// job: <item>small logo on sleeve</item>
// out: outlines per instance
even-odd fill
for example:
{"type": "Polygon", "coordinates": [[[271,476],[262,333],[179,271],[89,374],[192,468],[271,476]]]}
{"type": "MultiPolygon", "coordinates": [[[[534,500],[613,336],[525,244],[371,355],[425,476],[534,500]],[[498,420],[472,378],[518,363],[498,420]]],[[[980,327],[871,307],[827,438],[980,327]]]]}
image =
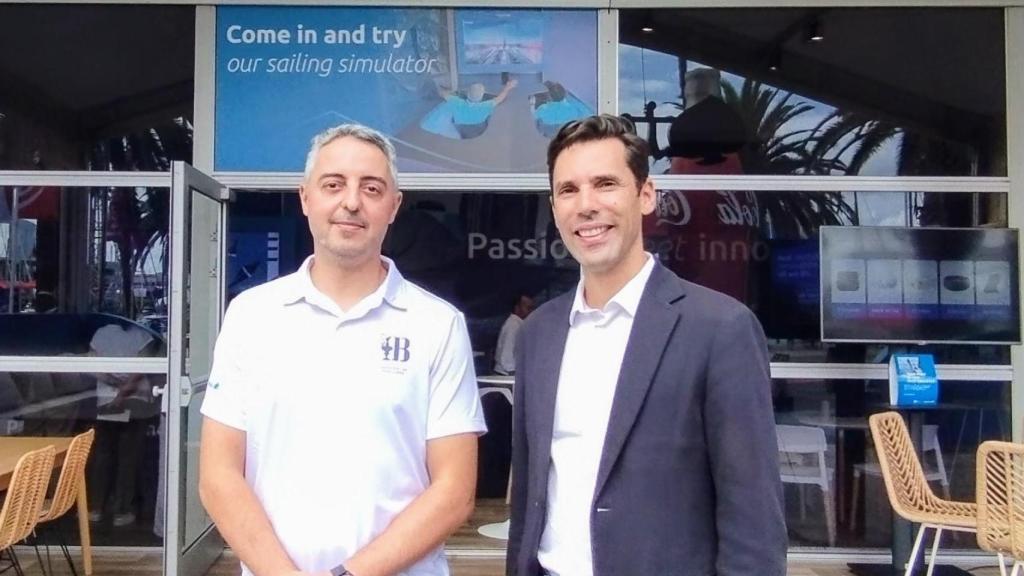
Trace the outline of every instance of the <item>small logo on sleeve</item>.
{"type": "Polygon", "coordinates": [[[381,349],[383,353],[383,361],[398,362],[404,363],[408,361],[410,357],[410,342],[408,338],[393,336],[383,336],[381,344],[381,349]]]}

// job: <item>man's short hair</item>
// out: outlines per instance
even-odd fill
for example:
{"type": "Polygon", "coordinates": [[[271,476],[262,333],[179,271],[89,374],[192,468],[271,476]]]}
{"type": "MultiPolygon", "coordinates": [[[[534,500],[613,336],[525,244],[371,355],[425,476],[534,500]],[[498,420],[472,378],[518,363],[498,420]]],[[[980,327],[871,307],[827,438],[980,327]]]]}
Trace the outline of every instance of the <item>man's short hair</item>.
{"type": "Polygon", "coordinates": [[[396,190],[398,183],[396,152],[394,147],[388,138],[378,131],[360,124],[348,123],[329,128],[314,137],[311,142],[311,146],[307,155],[304,172],[304,180],[308,180],[310,176],[318,154],[323,147],[340,138],[350,137],[374,146],[380,150],[386,158],[390,174],[396,190]]]}
{"type": "Polygon", "coordinates": [[[624,118],[607,114],[599,114],[576,120],[563,125],[549,145],[547,155],[549,183],[553,187],[553,170],[558,157],[565,149],[578,144],[608,139],[617,139],[625,145],[628,165],[639,187],[647,180],[649,173],[648,157],[651,152],[648,143],[636,134],[633,123],[624,118]]]}

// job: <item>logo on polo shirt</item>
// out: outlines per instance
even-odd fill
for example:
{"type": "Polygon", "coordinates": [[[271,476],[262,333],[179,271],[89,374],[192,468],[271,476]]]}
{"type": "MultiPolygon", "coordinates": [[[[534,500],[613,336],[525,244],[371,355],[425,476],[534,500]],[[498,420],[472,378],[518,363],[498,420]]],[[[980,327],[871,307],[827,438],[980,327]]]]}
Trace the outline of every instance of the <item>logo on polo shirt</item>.
{"type": "Polygon", "coordinates": [[[407,362],[410,357],[409,349],[410,343],[408,338],[393,336],[384,336],[381,345],[381,349],[384,355],[382,360],[396,362],[407,362]]]}

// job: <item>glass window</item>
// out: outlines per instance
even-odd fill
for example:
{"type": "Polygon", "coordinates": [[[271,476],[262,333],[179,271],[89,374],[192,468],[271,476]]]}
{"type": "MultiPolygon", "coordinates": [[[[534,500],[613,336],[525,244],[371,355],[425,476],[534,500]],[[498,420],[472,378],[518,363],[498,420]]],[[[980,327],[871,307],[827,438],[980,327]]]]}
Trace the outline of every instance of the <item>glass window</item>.
{"type": "Polygon", "coordinates": [[[652,144],[654,172],[677,174],[741,174],[913,176],[1004,176],[1006,172],[1004,33],[1001,9],[817,8],[795,9],[620,10],[619,111],[632,117],[652,144]]]}
{"type": "Polygon", "coordinates": [[[0,355],[41,355],[86,354],[106,356],[164,356],[167,327],[169,193],[167,188],[102,188],[0,187],[0,313],[5,318],[0,324],[0,355]],[[103,327],[117,327],[123,332],[112,349],[96,337],[103,327]]]}
{"type": "MultiPolygon", "coordinates": [[[[93,428],[96,434],[86,472],[92,545],[160,545],[163,533],[161,508],[158,504],[159,461],[164,432],[160,422],[160,400],[152,394],[152,387],[165,385],[166,376],[153,374],[30,373],[0,372],[0,436],[71,436],[93,428]]],[[[64,535],[73,539],[69,544],[78,544],[77,518],[72,514],[58,520],[64,535]]],[[[57,543],[53,531],[44,531],[51,543],[57,543]]]]}
{"type": "MultiPolygon", "coordinates": [[[[732,296],[748,305],[758,316],[766,332],[775,361],[828,362],[885,362],[893,346],[820,343],[820,307],[818,229],[822,225],[899,226],[953,226],[957,227],[1006,226],[1006,195],[1001,193],[811,192],[795,191],[760,192],[659,190],[657,208],[644,222],[645,245],[661,262],[684,278],[732,296]]],[[[964,346],[936,345],[928,348],[940,362],[954,362],[1009,364],[1009,348],[1004,346],[964,346]]]]}
{"type": "Polygon", "coordinates": [[[195,9],[191,6],[148,6],[0,4],[0,85],[4,86],[4,102],[0,104],[0,170],[168,170],[170,160],[191,160],[194,89],[195,9]]]}
{"type": "MultiPolygon", "coordinates": [[[[477,361],[477,373],[490,374],[494,367],[494,352],[499,332],[519,296],[528,296],[537,304],[574,287],[578,279],[578,267],[560,239],[553,223],[547,194],[427,192],[406,192],[400,211],[385,240],[382,252],[396,262],[404,277],[454,304],[465,313],[477,361]]],[[[308,228],[295,193],[241,192],[229,209],[228,292],[230,298],[244,289],[297,269],[312,249],[308,228]]]]}
{"type": "MultiPolygon", "coordinates": [[[[778,380],[774,381],[774,402],[786,507],[786,520],[792,546],[824,546],[886,548],[891,546],[892,524],[891,509],[868,428],[867,417],[872,414],[888,410],[888,382],[872,380],[778,380]],[[812,484],[799,485],[820,468],[824,468],[830,480],[827,494],[812,484]],[[824,445],[823,453],[806,453],[795,447],[806,437],[824,445]],[[831,519],[825,514],[826,505],[836,512],[831,519]]],[[[1010,384],[1006,382],[943,381],[939,408],[926,412],[923,430],[923,469],[934,491],[943,497],[972,502],[974,498],[976,449],[985,440],[1010,440],[1010,384]]],[[[955,538],[946,544],[958,548],[976,548],[974,537],[955,538]]]]}
{"type": "Polygon", "coordinates": [[[546,144],[563,122],[593,113],[597,108],[597,16],[595,11],[372,8],[219,6],[217,10],[217,91],[215,165],[221,171],[299,171],[312,134],[342,122],[359,122],[390,135],[396,148],[399,167],[404,172],[544,172],[546,144]],[[273,43],[257,40],[256,33],[277,30],[280,37],[273,43]]]}

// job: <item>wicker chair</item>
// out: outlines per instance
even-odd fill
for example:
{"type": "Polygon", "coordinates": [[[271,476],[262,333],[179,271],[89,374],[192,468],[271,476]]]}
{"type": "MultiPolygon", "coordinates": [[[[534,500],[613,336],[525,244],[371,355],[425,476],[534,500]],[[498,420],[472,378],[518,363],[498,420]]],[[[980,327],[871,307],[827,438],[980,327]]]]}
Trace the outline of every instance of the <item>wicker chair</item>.
{"type": "Polygon", "coordinates": [[[1014,559],[1012,576],[1024,573],[1024,445],[1010,442],[986,441],[978,449],[977,462],[978,546],[983,549],[999,554],[1001,574],[1006,576],[1004,554],[1010,554],[1014,559]]]}
{"type": "Polygon", "coordinates": [[[48,446],[41,449],[29,452],[20,458],[15,467],[0,514],[0,551],[8,550],[13,568],[19,576],[24,574],[12,549],[13,545],[25,539],[31,534],[37,523],[52,473],[55,456],[54,446],[48,446]]]}
{"type": "MultiPolygon", "coordinates": [[[[54,521],[67,513],[75,504],[84,479],[85,468],[95,437],[95,431],[91,429],[74,438],[68,448],[55,490],[50,499],[46,502],[38,520],[40,524],[54,521]]],[[[72,574],[78,576],[67,546],[63,533],[57,529],[61,550],[69,565],[72,574]]],[[[49,557],[48,546],[46,555],[49,557]]]]}
{"type": "Polygon", "coordinates": [[[902,416],[894,411],[872,415],[869,419],[871,433],[877,452],[890,503],[896,514],[909,521],[920,524],[905,575],[911,575],[921,552],[925,532],[929,529],[935,530],[931,556],[929,562],[928,575],[933,573],[939,543],[944,530],[975,532],[978,525],[977,506],[973,503],[946,500],[936,497],[926,479],[902,416]]]}

